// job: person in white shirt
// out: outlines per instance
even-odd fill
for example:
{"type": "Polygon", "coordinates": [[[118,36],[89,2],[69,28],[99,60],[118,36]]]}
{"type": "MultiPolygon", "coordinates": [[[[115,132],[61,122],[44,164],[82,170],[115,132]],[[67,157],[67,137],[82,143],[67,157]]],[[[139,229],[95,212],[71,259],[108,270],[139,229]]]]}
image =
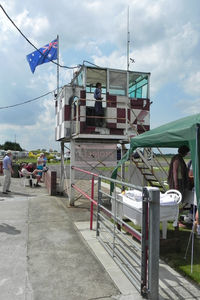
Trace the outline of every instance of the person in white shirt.
{"type": "Polygon", "coordinates": [[[15,173],[14,172],[12,168],[12,162],[11,158],[12,154],[10,150],[9,149],[6,153],[6,155],[3,160],[3,169],[4,179],[3,190],[3,194],[8,194],[9,191],[10,193],[9,187],[10,189],[11,179],[11,174],[15,173]]]}

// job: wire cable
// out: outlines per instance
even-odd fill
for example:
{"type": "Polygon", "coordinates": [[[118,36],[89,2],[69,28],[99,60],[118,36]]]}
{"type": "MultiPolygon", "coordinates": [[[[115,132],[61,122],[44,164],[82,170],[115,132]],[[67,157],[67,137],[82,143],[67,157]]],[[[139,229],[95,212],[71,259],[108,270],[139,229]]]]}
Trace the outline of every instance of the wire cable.
{"type": "MultiPolygon", "coordinates": [[[[39,53],[43,56],[44,54],[29,40],[22,32],[17,26],[7,13],[1,4],[0,3],[0,7],[6,16],[13,25],[25,39],[28,43],[38,51],[39,51],[39,53]]],[[[70,69],[74,69],[80,67],[80,65],[75,66],[71,67],[61,65],[54,61],[49,59],[49,61],[62,68],[70,69]]]]}
{"type": "Polygon", "coordinates": [[[46,93],[38,97],[22,102],[17,104],[6,106],[0,107],[0,109],[5,109],[14,107],[26,104],[37,100],[50,94],[55,92],[57,89],[53,89],[55,90],[46,93]]]}
{"type": "Polygon", "coordinates": [[[84,60],[83,63],[84,66],[86,62],[87,63],[92,65],[98,68],[101,68],[99,66],[86,60],[84,60]]]}

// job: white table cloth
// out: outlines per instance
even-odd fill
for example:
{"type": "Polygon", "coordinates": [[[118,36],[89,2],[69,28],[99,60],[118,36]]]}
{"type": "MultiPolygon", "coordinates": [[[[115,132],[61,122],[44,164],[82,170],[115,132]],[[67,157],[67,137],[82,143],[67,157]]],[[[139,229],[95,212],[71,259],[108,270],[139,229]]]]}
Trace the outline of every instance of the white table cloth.
{"type": "MultiPolygon", "coordinates": [[[[136,225],[142,226],[142,192],[137,190],[130,190],[123,193],[117,195],[116,208],[115,207],[115,201],[112,201],[112,212],[116,214],[121,218],[128,218],[136,225]]],[[[182,196],[180,192],[176,190],[169,190],[164,194],[160,192],[160,220],[163,224],[162,229],[162,236],[165,240],[167,236],[167,221],[174,221],[173,226],[177,226],[178,221],[179,209],[179,203],[181,202],[182,196]]]]}

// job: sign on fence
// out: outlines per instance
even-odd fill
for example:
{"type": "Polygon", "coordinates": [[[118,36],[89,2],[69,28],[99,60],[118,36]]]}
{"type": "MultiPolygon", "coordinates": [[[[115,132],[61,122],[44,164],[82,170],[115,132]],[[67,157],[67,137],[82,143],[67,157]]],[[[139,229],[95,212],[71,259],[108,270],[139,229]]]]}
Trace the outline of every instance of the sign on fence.
{"type": "Polygon", "coordinates": [[[116,145],[110,144],[90,143],[86,143],[88,144],[84,144],[76,145],[75,150],[75,157],[76,165],[82,167],[86,167],[90,166],[95,167],[95,166],[102,167],[116,166],[117,162],[117,152],[116,145]]]}

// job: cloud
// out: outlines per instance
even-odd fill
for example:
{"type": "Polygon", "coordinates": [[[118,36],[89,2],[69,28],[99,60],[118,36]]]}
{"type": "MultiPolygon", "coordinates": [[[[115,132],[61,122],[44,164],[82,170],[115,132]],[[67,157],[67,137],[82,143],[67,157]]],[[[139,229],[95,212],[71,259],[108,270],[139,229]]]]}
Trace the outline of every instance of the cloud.
{"type": "Polygon", "coordinates": [[[27,32],[29,31],[29,34],[34,37],[38,37],[45,32],[47,32],[50,28],[49,20],[48,20],[47,16],[43,15],[41,16],[37,16],[34,18],[32,17],[31,19],[29,11],[26,9],[24,9],[24,11],[16,16],[15,18],[15,22],[19,29],[23,27],[24,31],[27,32]]]}
{"type": "Polygon", "coordinates": [[[186,99],[180,100],[177,105],[178,108],[182,110],[181,111],[187,115],[190,115],[198,113],[200,110],[200,97],[199,97],[195,99],[188,99],[190,100],[186,99]]]}
{"type": "MultiPolygon", "coordinates": [[[[191,1],[183,0],[142,0],[89,0],[59,1],[59,8],[57,9],[54,2],[45,0],[25,1],[2,0],[2,5],[23,32],[37,47],[41,47],[55,38],[59,33],[60,41],[60,64],[70,66],[80,64],[85,59],[103,67],[126,69],[127,65],[127,8],[129,4],[130,33],[131,37],[130,48],[130,57],[135,59],[135,63],[130,65],[131,70],[151,72],[151,94],[153,99],[156,95],[157,101],[154,105],[161,105],[163,100],[172,98],[172,83],[180,91],[178,95],[173,94],[173,101],[168,104],[169,109],[177,109],[176,105],[179,104],[180,112],[177,111],[177,116],[199,110],[199,66],[200,25],[199,16],[200,2],[196,0],[191,1]],[[189,108],[188,110],[183,107],[187,104],[189,108]]],[[[1,106],[14,104],[31,99],[57,88],[57,67],[50,63],[38,66],[33,76],[26,60],[26,55],[34,51],[33,47],[28,43],[12,25],[1,10],[0,27],[0,40],[1,44],[0,55],[1,72],[0,91],[1,106]]],[[[1,138],[10,137],[13,141],[13,134],[17,135],[25,148],[34,147],[43,147],[47,144],[56,144],[54,140],[54,125],[55,121],[54,108],[54,94],[48,97],[14,109],[6,110],[0,110],[1,138]]],[[[73,70],[60,69],[60,86],[69,83],[73,75],[73,70]]],[[[156,121],[161,123],[164,118],[161,108],[156,121]]]]}
{"type": "Polygon", "coordinates": [[[200,71],[195,71],[197,72],[192,72],[189,74],[187,76],[183,81],[183,85],[185,93],[196,97],[200,95],[200,71]]]}

